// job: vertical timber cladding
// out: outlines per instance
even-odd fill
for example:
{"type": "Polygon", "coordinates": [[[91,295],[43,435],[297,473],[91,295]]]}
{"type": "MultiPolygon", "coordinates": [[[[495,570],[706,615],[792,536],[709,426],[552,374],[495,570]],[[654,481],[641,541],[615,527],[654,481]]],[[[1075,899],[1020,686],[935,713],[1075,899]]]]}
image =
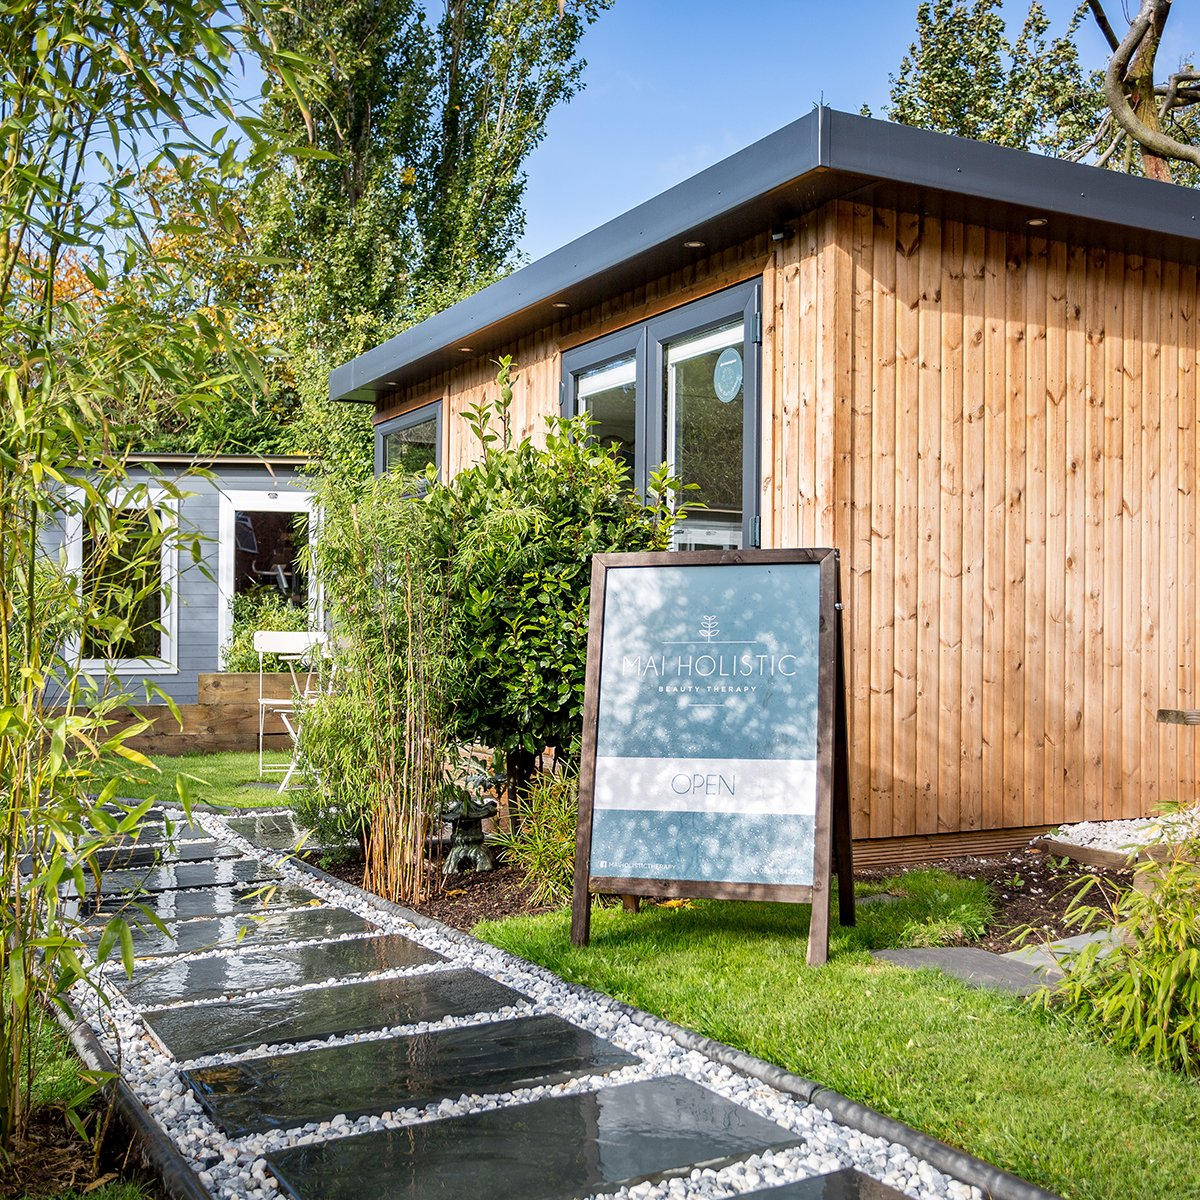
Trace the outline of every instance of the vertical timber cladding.
{"type": "Polygon", "coordinates": [[[779,253],[767,295],[772,406],[763,477],[775,506],[770,545],[806,540],[840,547],[845,570],[853,819],[857,838],[996,829],[1148,814],[1161,799],[1197,800],[1197,732],[1156,723],[1158,707],[1200,708],[1196,658],[1200,643],[1200,595],[1197,590],[1197,268],[1091,246],[842,202],[809,216],[779,253]]]}
{"type": "MultiPolygon", "coordinates": [[[[538,437],[545,416],[559,411],[560,352],[759,274],[763,277],[762,422],[763,546],[831,545],[841,549],[845,598],[854,835],[864,839],[975,831],[1148,814],[1161,798],[1198,798],[1198,730],[1156,724],[1156,709],[1200,707],[1200,595],[1198,591],[1197,272],[1195,266],[842,201],[796,219],[792,238],[773,244],[763,234],[496,351],[513,354],[521,376],[515,389],[514,432],[538,437]]],[[[430,399],[443,399],[448,471],[458,471],[476,456],[461,411],[496,391],[490,353],[403,395],[378,421],[430,399]]]]}
{"type": "Polygon", "coordinates": [[[818,964],[827,958],[831,861],[835,851],[841,883],[840,910],[843,923],[853,924],[839,592],[836,551],[798,549],[597,555],[593,563],[572,940],[587,944],[591,892],[812,902],[808,962],[818,964]]]}

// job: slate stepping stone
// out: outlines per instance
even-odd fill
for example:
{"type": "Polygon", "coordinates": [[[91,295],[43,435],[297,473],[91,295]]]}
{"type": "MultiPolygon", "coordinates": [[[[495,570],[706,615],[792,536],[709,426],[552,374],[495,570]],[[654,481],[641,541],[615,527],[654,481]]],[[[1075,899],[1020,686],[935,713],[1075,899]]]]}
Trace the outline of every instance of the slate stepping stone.
{"type": "Polygon", "coordinates": [[[322,902],[318,896],[307,889],[296,886],[278,886],[249,883],[235,886],[219,886],[190,890],[171,890],[149,893],[131,898],[120,896],[101,896],[98,910],[87,909],[83,917],[90,925],[118,912],[136,920],[139,906],[152,912],[163,921],[205,916],[220,916],[234,913],[314,906],[322,902]]]}
{"type": "Polygon", "coordinates": [[[834,1173],[744,1194],[744,1200],[858,1200],[902,1200],[905,1194],[854,1169],[845,1169],[834,1173]]]}
{"type": "Polygon", "coordinates": [[[317,945],[245,949],[224,956],[195,959],[181,958],[137,966],[131,981],[119,970],[113,981],[131,1002],[144,1008],[184,1000],[213,999],[242,993],[368,975],[444,961],[443,957],[398,934],[384,934],[317,945]]]}
{"type": "Polygon", "coordinates": [[[189,1009],[146,1012],[143,1019],[164,1047],[178,1059],[185,1060],[209,1054],[242,1051],[266,1044],[284,1044],[491,1011],[521,1002],[520,994],[472,970],[456,969],[415,976],[351,983],[285,996],[248,997],[189,1009]]]}
{"type": "Polygon", "coordinates": [[[204,861],[242,857],[241,852],[234,847],[222,844],[210,838],[203,840],[196,839],[175,844],[139,842],[135,844],[119,845],[97,851],[94,857],[95,864],[102,870],[146,867],[175,862],[204,861]]]}
{"type": "Polygon", "coordinates": [[[896,965],[914,969],[933,967],[969,985],[990,987],[1020,995],[1029,995],[1046,984],[1048,980],[1047,972],[975,947],[946,947],[941,948],[888,949],[873,951],[873,956],[896,965]]]}
{"type": "MultiPolygon", "coordinates": [[[[245,857],[211,862],[182,863],[144,869],[132,869],[104,872],[101,878],[100,893],[104,895],[130,894],[168,890],[216,886],[250,882],[263,883],[277,881],[281,878],[280,874],[253,858],[245,857]]],[[[94,881],[86,879],[86,889],[89,894],[94,891],[94,881]]]]}
{"type": "MultiPolygon", "coordinates": [[[[225,821],[231,830],[259,848],[280,851],[293,850],[305,831],[298,827],[290,812],[229,818],[225,821]]],[[[313,844],[311,834],[304,842],[305,848],[312,848],[313,844]]]]}
{"type": "MultiPolygon", "coordinates": [[[[135,956],[141,958],[178,955],[234,947],[240,944],[247,949],[270,943],[341,937],[348,934],[372,932],[379,927],[348,910],[333,906],[261,914],[238,914],[170,923],[166,933],[151,925],[130,928],[135,956]]],[[[99,941],[100,930],[88,934],[88,941],[99,941]]]]}
{"type": "Polygon", "coordinates": [[[548,1085],[587,1075],[606,1073],[637,1062],[637,1057],[555,1016],[541,1016],[302,1052],[185,1072],[184,1076],[214,1120],[232,1137],[278,1128],[287,1129],[345,1114],[351,1119],[403,1107],[417,1107],[470,1094],[506,1093],[521,1088],[548,1085]]]}
{"type": "Polygon", "coordinates": [[[122,835],[122,841],[126,843],[169,842],[180,842],[211,839],[212,835],[200,825],[186,822],[181,813],[178,819],[170,819],[169,825],[161,819],[144,819],[139,825],[135,835],[122,835]]]}
{"type": "Polygon", "coordinates": [[[429,1200],[436,1197],[479,1200],[571,1200],[649,1180],[659,1180],[710,1165],[716,1169],[748,1154],[798,1144],[802,1138],[679,1076],[625,1084],[582,1095],[554,1097],[486,1112],[268,1153],[267,1162],[286,1195],[302,1200],[359,1200],[365,1196],[429,1200]]]}

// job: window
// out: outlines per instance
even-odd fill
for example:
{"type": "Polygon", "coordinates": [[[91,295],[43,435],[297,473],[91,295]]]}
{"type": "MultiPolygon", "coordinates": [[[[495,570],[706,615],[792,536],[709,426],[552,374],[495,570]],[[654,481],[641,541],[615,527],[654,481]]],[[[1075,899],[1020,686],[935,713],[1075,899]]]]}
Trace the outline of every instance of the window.
{"type": "Polygon", "coordinates": [[[586,410],[594,420],[593,436],[619,448],[638,494],[645,496],[650,472],[664,461],[684,482],[698,485],[688,496],[706,504],[675,529],[676,549],[723,549],[757,544],[759,365],[761,285],[756,281],[719,293],[563,354],[563,407],[568,416],[586,410]]]}
{"type": "Polygon", "coordinates": [[[441,402],[437,401],[382,423],[375,429],[375,474],[381,475],[391,471],[400,471],[406,474],[423,474],[430,463],[441,471],[441,402]]]}
{"type": "Polygon", "coordinates": [[[232,604],[234,597],[250,593],[269,593],[297,608],[316,609],[302,562],[302,551],[316,537],[311,494],[297,489],[281,488],[275,491],[255,490],[221,490],[219,501],[218,557],[219,610],[218,645],[226,646],[232,633],[232,604]]]}
{"type": "Polygon", "coordinates": [[[82,492],[78,493],[80,505],[68,521],[67,540],[68,566],[77,579],[79,588],[93,616],[82,636],[80,650],[85,667],[136,672],[140,674],[172,673],[176,670],[177,592],[177,502],[159,491],[135,488],[126,495],[110,497],[108,506],[84,505],[82,492]]]}

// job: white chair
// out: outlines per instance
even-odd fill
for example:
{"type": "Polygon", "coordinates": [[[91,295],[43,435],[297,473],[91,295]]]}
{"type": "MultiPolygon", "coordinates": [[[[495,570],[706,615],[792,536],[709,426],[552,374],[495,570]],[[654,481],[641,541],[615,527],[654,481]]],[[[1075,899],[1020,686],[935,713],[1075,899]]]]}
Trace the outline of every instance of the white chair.
{"type": "Polygon", "coordinates": [[[286,631],[256,630],[253,635],[253,646],[259,658],[258,742],[260,779],[269,771],[284,770],[285,774],[278,792],[285,791],[298,765],[298,729],[295,696],[309,698],[315,695],[313,657],[328,652],[328,634],[323,631],[286,631]],[[264,731],[268,715],[278,715],[294,745],[291,760],[286,767],[266,766],[264,762],[264,731]],[[287,661],[292,681],[293,693],[286,698],[269,698],[264,695],[264,657],[270,653],[287,661]],[[307,663],[304,687],[300,685],[297,668],[307,663]]]}

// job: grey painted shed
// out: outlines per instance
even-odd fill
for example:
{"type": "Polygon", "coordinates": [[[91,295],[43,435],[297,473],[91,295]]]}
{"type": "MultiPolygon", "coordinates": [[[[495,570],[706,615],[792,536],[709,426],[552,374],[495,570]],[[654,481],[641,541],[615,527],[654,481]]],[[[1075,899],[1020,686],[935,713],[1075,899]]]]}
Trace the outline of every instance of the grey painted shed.
{"type": "MultiPolygon", "coordinates": [[[[296,561],[301,542],[313,534],[311,487],[303,472],[305,456],[199,456],[166,454],[129,456],[128,474],[131,485],[146,484],[153,502],[156,483],[171,483],[183,493],[177,500],[162,499],[175,510],[180,530],[197,537],[201,550],[198,562],[172,548],[164,551],[162,563],[163,597],[162,628],[149,634],[153,643],[140,657],[95,663],[98,669],[108,670],[139,699],[147,679],[181,705],[197,703],[199,675],[221,670],[223,649],[231,634],[231,600],[235,594],[251,588],[276,589],[297,605],[309,605],[308,591],[296,561]]],[[[61,551],[69,568],[79,571],[83,561],[84,535],[82,519],[75,519],[48,538],[48,549],[61,551]]]]}

